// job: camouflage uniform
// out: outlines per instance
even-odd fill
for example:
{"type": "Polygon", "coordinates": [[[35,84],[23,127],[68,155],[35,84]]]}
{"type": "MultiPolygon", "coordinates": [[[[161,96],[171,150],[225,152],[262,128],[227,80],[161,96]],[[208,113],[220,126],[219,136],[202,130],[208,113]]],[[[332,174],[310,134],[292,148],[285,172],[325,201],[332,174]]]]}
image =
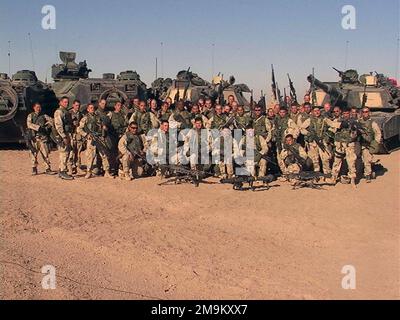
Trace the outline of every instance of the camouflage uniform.
{"type": "Polygon", "coordinates": [[[273,127],[271,122],[264,114],[256,119],[253,120],[253,124],[255,139],[255,146],[258,154],[260,155],[255,159],[259,166],[259,172],[258,176],[261,177],[266,176],[268,162],[260,156],[265,155],[269,152],[269,144],[272,138],[272,133],[273,127]]]}
{"type": "Polygon", "coordinates": [[[321,115],[320,117],[310,117],[310,125],[308,128],[308,133],[307,137],[308,145],[308,155],[313,163],[313,167],[315,172],[320,172],[320,158],[321,160],[324,174],[331,174],[330,162],[332,155],[328,141],[327,131],[328,127],[325,123],[324,119],[321,115]],[[316,141],[317,138],[322,146],[323,144],[324,150],[320,147],[316,141]]]}
{"type": "Polygon", "coordinates": [[[135,122],[138,126],[138,133],[141,134],[146,134],[151,128],[151,122],[150,115],[148,112],[144,111],[136,110],[132,115],[129,121],[129,123],[135,122]]]}
{"type": "Polygon", "coordinates": [[[124,176],[126,180],[131,180],[130,169],[132,168],[132,177],[142,176],[144,172],[143,161],[136,155],[134,153],[140,154],[141,156],[145,157],[146,147],[146,143],[145,139],[143,135],[136,135],[130,132],[126,132],[120,139],[118,143],[118,149],[121,154],[121,160],[124,176]]]}
{"type": "Polygon", "coordinates": [[[39,152],[42,157],[45,164],[45,169],[50,171],[50,166],[48,142],[48,138],[47,134],[43,131],[46,124],[53,125],[53,119],[45,114],[38,114],[33,112],[28,115],[27,120],[27,128],[31,131],[32,143],[37,152],[32,152],[30,149],[30,156],[32,168],[37,168],[38,163],[37,159],[39,152]]]}
{"type": "Polygon", "coordinates": [[[184,154],[189,157],[190,166],[192,170],[196,170],[199,166],[208,165],[210,164],[209,153],[212,149],[212,138],[210,130],[203,128],[199,130],[192,128],[185,137],[184,154]]]}
{"type": "Polygon", "coordinates": [[[87,164],[87,177],[90,177],[93,169],[93,165],[97,157],[97,152],[100,156],[102,161],[103,167],[105,171],[107,176],[109,175],[110,167],[109,161],[108,157],[97,149],[92,139],[86,131],[87,129],[99,136],[102,136],[103,130],[102,126],[103,124],[100,118],[97,114],[91,114],[89,113],[81,119],[80,124],[78,128],[78,133],[87,138],[86,158],[87,164]]]}
{"type": "MultiPolygon", "coordinates": [[[[280,153],[280,157],[282,160],[284,165],[284,169],[282,171],[283,174],[293,174],[300,173],[300,172],[302,168],[286,145],[285,145],[280,153]]],[[[295,142],[292,146],[292,147],[297,154],[305,161],[307,158],[307,154],[305,150],[300,144],[296,143],[295,142]]]]}
{"type": "Polygon", "coordinates": [[[184,129],[188,129],[192,127],[191,116],[189,112],[185,110],[179,111],[180,110],[175,110],[170,116],[168,122],[169,120],[169,125],[171,129],[180,129],[180,130],[184,129]]]}
{"type": "Polygon", "coordinates": [[[340,119],[331,120],[325,117],[325,122],[331,127],[335,130],[335,156],[333,165],[332,170],[332,178],[335,182],[339,176],[342,164],[345,158],[348,166],[348,177],[352,179],[356,179],[356,161],[357,157],[355,148],[356,134],[349,128],[341,128],[341,124],[342,120],[340,119]]]}
{"type": "Polygon", "coordinates": [[[282,172],[285,170],[285,166],[281,157],[281,153],[285,136],[291,133],[296,140],[299,135],[300,131],[296,123],[287,116],[283,117],[278,116],[274,118],[274,136],[276,144],[278,165],[282,172]]]}
{"type": "Polygon", "coordinates": [[[366,119],[361,118],[359,121],[362,126],[363,126],[365,131],[361,135],[361,153],[362,159],[364,166],[364,176],[371,176],[372,172],[373,153],[377,152],[378,147],[380,142],[382,138],[382,134],[380,129],[377,123],[370,118],[366,119]]]}
{"type": "Polygon", "coordinates": [[[83,148],[83,140],[81,135],[77,133],[77,129],[79,125],[80,120],[82,119],[83,115],[80,111],[75,111],[72,109],[68,112],[70,112],[72,120],[73,126],[72,139],[71,143],[72,149],[72,165],[73,169],[79,168],[81,165],[81,152],[83,148]]]}
{"type": "Polygon", "coordinates": [[[232,158],[232,148],[230,154],[225,154],[225,144],[229,149],[229,145],[233,145],[231,133],[229,129],[222,129],[227,120],[227,116],[224,114],[219,115],[215,113],[209,120],[209,126],[211,130],[212,138],[212,145],[213,143],[212,153],[215,163],[218,167],[220,175],[230,177],[234,174],[232,158]]]}
{"type": "Polygon", "coordinates": [[[70,141],[67,144],[63,143],[58,145],[59,155],[59,168],[60,172],[67,172],[72,173],[72,155],[71,150],[72,132],[73,126],[71,117],[69,112],[65,108],[59,107],[54,114],[54,123],[55,129],[58,135],[64,140],[70,141]]]}

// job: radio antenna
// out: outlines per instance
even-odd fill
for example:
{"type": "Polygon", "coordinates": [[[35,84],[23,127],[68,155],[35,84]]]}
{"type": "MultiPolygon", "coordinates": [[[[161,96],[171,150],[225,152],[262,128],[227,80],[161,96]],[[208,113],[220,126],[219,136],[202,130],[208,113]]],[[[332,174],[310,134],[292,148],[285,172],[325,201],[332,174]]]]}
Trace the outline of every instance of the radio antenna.
{"type": "Polygon", "coordinates": [[[32,66],[34,72],[35,70],[35,62],[33,48],[32,42],[31,35],[29,32],[28,35],[30,46],[31,55],[32,61],[32,66]]]}

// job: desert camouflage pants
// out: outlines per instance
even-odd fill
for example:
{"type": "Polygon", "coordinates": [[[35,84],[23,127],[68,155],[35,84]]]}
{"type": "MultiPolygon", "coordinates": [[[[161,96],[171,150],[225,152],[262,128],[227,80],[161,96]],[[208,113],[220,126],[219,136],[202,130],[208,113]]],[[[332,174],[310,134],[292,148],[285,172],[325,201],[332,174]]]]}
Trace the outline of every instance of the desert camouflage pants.
{"type": "Polygon", "coordinates": [[[72,137],[72,151],[71,149],[72,164],[73,168],[81,167],[80,166],[82,161],[81,160],[81,152],[83,148],[83,142],[80,135],[74,134],[72,137]]]}
{"type": "MultiPolygon", "coordinates": [[[[256,136],[255,139],[258,139],[259,144],[261,148],[261,149],[259,152],[264,155],[268,153],[269,149],[267,141],[263,136],[256,136]]],[[[268,163],[265,159],[260,159],[260,160],[258,163],[259,170],[258,175],[259,177],[263,177],[266,175],[268,163]]]]}
{"type": "Polygon", "coordinates": [[[332,156],[330,152],[329,151],[328,146],[324,143],[325,148],[325,152],[318,146],[316,142],[309,142],[308,145],[308,155],[312,161],[313,165],[314,171],[319,172],[320,170],[320,162],[319,160],[321,159],[324,174],[330,174],[331,172],[330,164],[330,160],[332,156]]]}
{"type": "MultiPolygon", "coordinates": [[[[87,142],[86,154],[86,158],[87,172],[91,172],[93,169],[93,165],[96,161],[97,153],[97,149],[93,144],[91,139],[88,139],[87,142]]],[[[98,152],[101,158],[104,171],[109,172],[110,168],[109,160],[108,157],[100,152],[98,152]]]]}
{"type": "Polygon", "coordinates": [[[30,155],[31,163],[32,168],[36,168],[38,164],[38,155],[40,154],[44,162],[45,166],[46,169],[50,169],[49,150],[46,141],[36,137],[35,141],[32,141],[33,146],[34,146],[37,151],[38,152],[34,152],[30,151],[30,155]]]}
{"type": "Polygon", "coordinates": [[[356,157],[355,142],[348,143],[344,142],[335,142],[335,158],[332,169],[332,175],[334,178],[338,178],[342,165],[343,161],[345,158],[348,166],[348,178],[356,178],[356,163],[357,155],[356,157]]]}
{"type": "MultiPolygon", "coordinates": [[[[65,146],[58,146],[59,156],[59,170],[62,172],[71,171],[72,169],[72,158],[71,145],[67,145],[65,146]]],[[[71,138],[70,135],[69,138],[71,138]]]]}
{"type": "Polygon", "coordinates": [[[132,176],[135,177],[139,177],[143,175],[144,171],[144,169],[141,162],[136,158],[132,159],[128,153],[127,153],[122,156],[121,161],[122,166],[124,175],[126,176],[130,176],[130,171],[132,168],[132,176]]]}
{"type": "Polygon", "coordinates": [[[361,149],[361,153],[362,159],[364,166],[364,175],[371,175],[372,173],[372,168],[373,156],[370,152],[368,148],[363,146],[361,149]]]}

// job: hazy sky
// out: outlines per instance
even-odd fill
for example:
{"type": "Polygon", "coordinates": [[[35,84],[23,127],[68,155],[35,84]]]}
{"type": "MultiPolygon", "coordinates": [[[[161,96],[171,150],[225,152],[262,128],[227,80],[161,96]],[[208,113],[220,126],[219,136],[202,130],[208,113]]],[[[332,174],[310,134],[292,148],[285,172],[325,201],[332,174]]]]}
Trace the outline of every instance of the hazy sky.
{"type": "Polygon", "coordinates": [[[28,34],[31,33],[35,66],[39,78],[51,80],[51,64],[59,62],[58,51],[77,51],[77,62],[86,59],[94,77],[106,72],[118,73],[124,70],[136,70],[149,87],[155,76],[155,60],[158,56],[159,75],[174,77],[178,71],[189,67],[205,79],[210,80],[212,71],[212,44],[214,44],[214,73],[221,72],[226,76],[234,75],[239,83],[248,83],[258,97],[261,90],[270,92],[270,64],[274,64],[280,88],[287,86],[286,72],[290,73],[299,94],[303,94],[308,85],[306,77],[314,66],[316,77],[324,81],[337,80],[337,74],[330,67],[345,68],[346,40],[349,44],[347,67],[358,69],[360,73],[379,71],[394,77],[399,58],[397,48],[400,25],[400,0],[345,0],[296,0],[265,1],[223,0],[162,0],[142,1],[70,0],[66,1],[52,0],[41,1],[0,0],[0,72],[8,72],[8,41],[11,41],[11,70],[32,69],[32,59],[28,34]],[[42,6],[48,4],[56,7],[56,30],[42,30],[42,6]],[[346,30],[342,28],[342,6],[351,3],[356,9],[356,30],[346,30]],[[163,63],[160,61],[163,50],[163,63]]]}

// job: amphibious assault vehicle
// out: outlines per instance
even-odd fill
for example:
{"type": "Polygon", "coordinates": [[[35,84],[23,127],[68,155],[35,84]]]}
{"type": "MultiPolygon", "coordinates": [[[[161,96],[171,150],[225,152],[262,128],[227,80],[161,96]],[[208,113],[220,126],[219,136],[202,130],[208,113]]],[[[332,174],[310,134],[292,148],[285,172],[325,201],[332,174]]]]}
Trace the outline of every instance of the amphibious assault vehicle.
{"type": "Polygon", "coordinates": [[[397,145],[399,141],[400,125],[400,89],[395,81],[386,77],[382,74],[374,73],[364,74],[360,76],[356,70],[341,71],[334,68],[339,73],[340,79],[338,82],[322,82],[311,75],[307,76],[307,80],[316,88],[314,97],[316,105],[321,106],[328,102],[333,106],[361,108],[365,106],[370,108],[371,112],[371,116],[379,125],[382,131],[383,137],[383,143],[381,147],[381,152],[387,152],[391,149],[393,145],[397,145]]]}
{"type": "Polygon", "coordinates": [[[11,79],[4,73],[0,73],[0,143],[19,143],[23,142],[22,132],[26,127],[26,120],[27,116],[32,110],[32,104],[38,101],[42,106],[42,111],[52,117],[57,106],[57,100],[55,95],[48,85],[38,80],[34,71],[26,70],[22,70],[15,73],[11,79]]]}
{"type": "Polygon", "coordinates": [[[74,99],[80,100],[83,108],[89,103],[95,103],[101,99],[106,99],[108,109],[112,109],[116,101],[120,101],[124,103],[129,103],[135,97],[146,100],[147,92],[146,84],[140,80],[140,76],[134,71],[129,70],[120,73],[116,78],[114,73],[105,73],[102,78],[89,78],[90,69],[88,69],[86,61],[75,63],[76,53],[72,52],[60,52],[60,58],[63,63],[52,65],[52,75],[54,82],[51,86],[58,98],[65,96],[69,97],[71,101],[74,99]]]}

